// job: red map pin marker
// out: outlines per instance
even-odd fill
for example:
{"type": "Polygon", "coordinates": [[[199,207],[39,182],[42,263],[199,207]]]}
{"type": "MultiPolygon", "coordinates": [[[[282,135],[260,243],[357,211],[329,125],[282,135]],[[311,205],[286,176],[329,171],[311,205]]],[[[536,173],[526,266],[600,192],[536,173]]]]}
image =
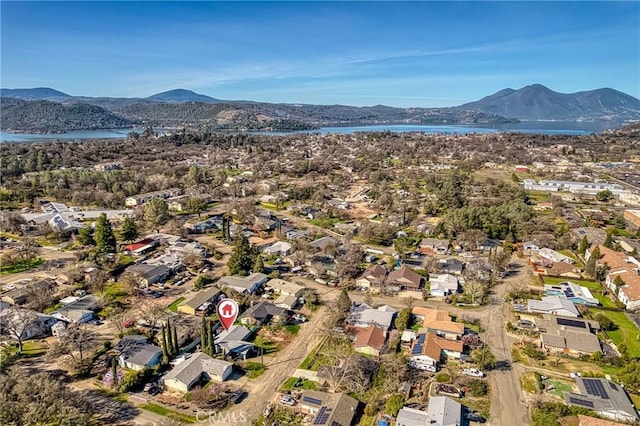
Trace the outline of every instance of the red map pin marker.
{"type": "Polygon", "coordinates": [[[217,314],[222,324],[226,330],[229,330],[235,321],[237,317],[239,312],[239,308],[238,303],[231,299],[224,299],[218,303],[217,308],[217,314]]]}

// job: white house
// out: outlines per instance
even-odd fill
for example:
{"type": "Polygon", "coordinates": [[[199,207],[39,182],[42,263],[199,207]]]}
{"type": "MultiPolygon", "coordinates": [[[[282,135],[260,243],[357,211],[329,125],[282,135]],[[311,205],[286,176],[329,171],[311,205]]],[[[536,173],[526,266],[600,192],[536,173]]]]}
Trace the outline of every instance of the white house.
{"type": "Polygon", "coordinates": [[[215,359],[201,352],[199,352],[177,365],[165,376],[163,381],[164,385],[167,389],[174,390],[182,393],[186,393],[203,378],[209,380],[220,382],[224,381],[231,375],[233,368],[233,364],[219,359],[215,359]]]}
{"type": "Polygon", "coordinates": [[[571,317],[579,317],[580,315],[573,302],[565,298],[562,298],[558,296],[546,296],[539,300],[528,300],[528,310],[529,312],[550,314],[571,317]]]}
{"type": "Polygon", "coordinates": [[[552,261],[553,262],[563,262],[569,264],[573,264],[574,260],[567,256],[554,250],[547,248],[541,248],[538,252],[538,256],[539,256],[552,261]]]}
{"type": "Polygon", "coordinates": [[[441,274],[439,275],[430,275],[429,279],[430,289],[430,294],[433,296],[438,296],[443,297],[458,292],[459,281],[457,277],[453,275],[449,274],[441,274]]]}

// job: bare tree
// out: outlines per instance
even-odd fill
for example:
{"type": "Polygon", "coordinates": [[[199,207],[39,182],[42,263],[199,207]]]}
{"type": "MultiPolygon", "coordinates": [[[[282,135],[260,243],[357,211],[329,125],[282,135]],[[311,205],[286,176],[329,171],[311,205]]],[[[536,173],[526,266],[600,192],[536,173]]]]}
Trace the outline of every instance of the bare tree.
{"type": "Polygon", "coordinates": [[[476,299],[482,299],[486,293],[487,288],[485,284],[479,281],[474,280],[470,280],[465,283],[464,288],[464,293],[468,295],[471,299],[471,304],[476,303],[476,299]]]}
{"type": "Polygon", "coordinates": [[[29,237],[24,237],[15,251],[22,262],[27,264],[33,261],[37,256],[39,252],[39,248],[37,244],[33,238],[29,237]]]}
{"type": "Polygon", "coordinates": [[[52,347],[49,353],[50,357],[56,359],[60,357],[73,369],[77,372],[82,373],[86,372],[91,367],[87,362],[91,360],[86,356],[96,348],[98,341],[98,337],[97,333],[85,324],[71,324],[61,335],[58,341],[52,347]]]}
{"type": "Polygon", "coordinates": [[[154,299],[148,299],[146,300],[140,300],[137,304],[137,309],[139,316],[151,329],[151,337],[153,338],[156,332],[156,328],[160,321],[166,314],[166,306],[160,302],[154,299]]]}
{"type": "Polygon", "coordinates": [[[41,312],[45,309],[51,306],[53,301],[53,292],[51,286],[47,285],[36,285],[35,284],[27,286],[28,300],[28,307],[34,311],[41,312]]]}
{"type": "Polygon", "coordinates": [[[87,284],[94,292],[98,292],[100,293],[104,292],[105,287],[107,283],[110,278],[109,274],[102,269],[96,268],[92,272],[88,274],[88,280],[87,284]]]}
{"type": "Polygon", "coordinates": [[[201,268],[204,264],[204,257],[201,252],[195,250],[191,250],[186,252],[182,258],[181,261],[186,267],[192,270],[196,270],[201,268]]]}
{"type": "Polygon", "coordinates": [[[325,379],[333,392],[361,392],[367,389],[366,369],[365,358],[358,354],[352,354],[343,358],[332,364],[321,367],[319,371],[319,376],[325,379]]]}
{"type": "Polygon", "coordinates": [[[11,336],[17,339],[18,343],[18,353],[21,353],[23,349],[23,341],[29,338],[30,331],[35,327],[37,327],[39,318],[37,313],[31,310],[20,308],[11,308],[3,317],[2,326],[11,336]]]}

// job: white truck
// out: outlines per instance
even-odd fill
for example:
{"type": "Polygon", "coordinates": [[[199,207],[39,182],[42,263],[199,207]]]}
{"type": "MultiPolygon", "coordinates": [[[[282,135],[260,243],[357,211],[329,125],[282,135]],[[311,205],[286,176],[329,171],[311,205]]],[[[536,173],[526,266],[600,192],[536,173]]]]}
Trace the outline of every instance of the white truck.
{"type": "Polygon", "coordinates": [[[462,371],[463,374],[466,375],[474,377],[484,377],[485,375],[485,373],[477,369],[473,368],[467,368],[462,371]]]}

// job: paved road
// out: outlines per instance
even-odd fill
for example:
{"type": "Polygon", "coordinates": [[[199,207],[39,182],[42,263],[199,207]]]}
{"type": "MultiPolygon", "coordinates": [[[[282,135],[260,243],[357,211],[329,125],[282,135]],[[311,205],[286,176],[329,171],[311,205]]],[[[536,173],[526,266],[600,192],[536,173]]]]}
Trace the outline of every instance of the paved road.
{"type": "MultiPolygon", "coordinates": [[[[267,371],[261,376],[254,380],[248,380],[243,388],[249,392],[247,398],[238,405],[234,407],[231,411],[238,413],[238,418],[242,412],[249,422],[260,416],[268,402],[272,400],[279,386],[287,379],[291,377],[309,352],[320,342],[321,338],[317,331],[326,317],[327,305],[323,304],[314,314],[310,321],[302,326],[298,334],[272,361],[267,363],[267,371]]],[[[333,289],[321,294],[322,301],[329,302],[335,299],[340,291],[333,289]]],[[[212,424],[223,424],[224,422],[213,422],[212,424]]]]}
{"type": "Polygon", "coordinates": [[[511,354],[511,342],[505,331],[506,317],[509,311],[509,307],[503,301],[508,289],[509,283],[518,280],[528,280],[526,264],[519,258],[516,262],[521,266],[518,272],[510,277],[503,283],[498,285],[486,310],[489,314],[484,340],[488,345],[496,357],[497,361],[505,367],[489,373],[489,380],[491,384],[491,406],[490,419],[492,425],[529,425],[528,408],[525,402],[519,379],[522,372],[522,366],[513,362],[511,354]]]}

